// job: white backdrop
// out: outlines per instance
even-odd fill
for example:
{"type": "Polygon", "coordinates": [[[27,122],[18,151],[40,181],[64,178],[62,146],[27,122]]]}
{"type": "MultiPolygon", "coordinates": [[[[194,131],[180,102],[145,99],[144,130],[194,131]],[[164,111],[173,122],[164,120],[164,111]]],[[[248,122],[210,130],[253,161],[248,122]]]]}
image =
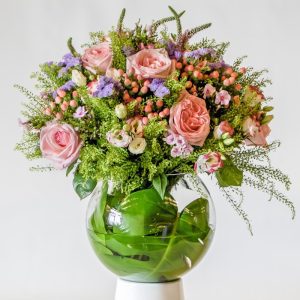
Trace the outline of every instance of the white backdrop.
{"type": "MultiPolygon", "coordinates": [[[[7,300],[112,300],[116,278],[100,264],[89,245],[85,231],[85,209],[88,201],[80,202],[72,190],[71,181],[59,172],[43,174],[33,173],[28,170],[33,164],[26,161],[20,153],[14,152],[14,144],[22,135],[17,123],[23,97],[12,88],[13,83],[20,83],[32,89],[33,83],[29,78],[30,73],[35,70],[38,64],[52,59],[57,60],[67,51],[66,40],[71,35],[77,47],[87,41],[89,31],[106,30],[117,21],[121,8],[127,7],[126,25],[132,25],[139,17],[146,23],[169,14],[167,5],[171,4],[178,10],[186,9],[188,13],[183,18],[184,26],[191,27],[211,20],[214,26],[205,33],[221,41],[232,41],[226,59],[231,63],[236,56],[248,54],[247,64],[260,68],[268,68],[274,83],[266,92],[274,97],[276,109],[271,138],[282,140],[283,146],[272,156],[274,164],[290,174],[294,184],[288,196],[298,205],[299,201],[299,116],[300,106],[299,87],[300,5],[298,0],[254,0],[250,1],[232,0],[198,1],[120,0],[116,1],[88,0],[71,1],[67,0],[0,0],[0,98],[0,134],[0,300],[7,300]]],[[[254,237],[250,236],[243,222],[209,182],[217,213],[217,231],[213,245],[203,262],[184,278],[186,300],[253,300],[300,300],[300,243],[299,239],[300,217],[292,222],[288,209],[275,201],[268,202],[265,195],[248,192],[245,205],[254,226],[254,237]]]]}

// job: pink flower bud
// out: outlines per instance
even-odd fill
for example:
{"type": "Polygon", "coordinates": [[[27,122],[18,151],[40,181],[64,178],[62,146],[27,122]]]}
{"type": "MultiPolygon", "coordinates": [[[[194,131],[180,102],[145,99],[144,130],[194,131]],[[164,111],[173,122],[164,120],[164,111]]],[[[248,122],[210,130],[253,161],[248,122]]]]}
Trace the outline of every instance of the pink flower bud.
{"type": "Polygon", "coordinates": [[[78,97],[78,92],[77,91],[73,91],[72,94],[72,95],[74,98],[78,97]]]}
{"type": "Polygon", "coordinates": [[[64,90],[58,89],[57,92],[58,96],[62,98],[66,96],[66,92],[64,90]]]}
{"type": "Polygon", "coordinates": [[[70,102],[70,106],[74,108],[77,107],[78,104],[76,100],[71,100],[70,102]]]}
{"type": "Polygon", "coordinates": [[[57,96],[55,99],[55,102],[58,104],[60,104],[62,100],[61,97],[57,96]]]}
{"type": "Polygon", "coordinates": [[[50,116],[52,112],[51,108],[49,107],[45,109],[44,114],[48,116],[50,116]]]}

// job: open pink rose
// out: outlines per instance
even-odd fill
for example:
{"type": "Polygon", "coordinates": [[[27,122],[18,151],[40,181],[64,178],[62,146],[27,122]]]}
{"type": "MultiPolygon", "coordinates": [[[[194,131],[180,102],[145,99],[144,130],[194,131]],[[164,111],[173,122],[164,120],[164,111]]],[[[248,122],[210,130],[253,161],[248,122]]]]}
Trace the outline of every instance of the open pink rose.
{"type": "Polygon", "coordinates": [[[53,164],[55,168],[60,169],[66,168],[78,158],[79,154],[82,144],[78,135],[72,126],[65,124],[61,124],[55,122],[49,123],[41,129],[40,138],[40,147],[43,157],[50,160],[53,164]]]}
{"type": "Polygon", "coordinates": [[[170,116],[169,123],[171,130],[180,135],[184,137],[189,144],[199,146],[203,146],[204,143],[210,131],[210,117],[208,112],[206,108],[206,104],[204,100],[190,94],[186,90],[180,94],[179,102],[172,107],[170,111],[170,116]]]}
{"type": "Polygon", "coordinates": [[[112,53],[109,42],[103,42],[99,44],[91,47],[91,48],[86,49],[82,57],[83,66],[88,70],[95,74],[100,73],[105,73],[107,69],[111,66],[112,60],[112,53]]]}
{"type": "Polygon", "coordinates": [[[246,118],[243,124],[243,130],[247,137],[245,141],[246,145],[251,146],[265,146],[267,145],[267,141],[266,139],[268,135],[269,135],[271,131],[270,127],[266,124],[262,125],[258,122],[254,120],[250,117],[249,117],[247,118],[246,118]]]}
{"type": "Polygon", "coordinates": [[[127,72],[132,69],[133,69],[136,75],[140,75],[144,78],[161,78],[163,79],[168,77],[175,69],[175,64],[171,60],[168,55],[167,51],[164,49],[143,49],[137,53],[127,58],[127,72]]]}

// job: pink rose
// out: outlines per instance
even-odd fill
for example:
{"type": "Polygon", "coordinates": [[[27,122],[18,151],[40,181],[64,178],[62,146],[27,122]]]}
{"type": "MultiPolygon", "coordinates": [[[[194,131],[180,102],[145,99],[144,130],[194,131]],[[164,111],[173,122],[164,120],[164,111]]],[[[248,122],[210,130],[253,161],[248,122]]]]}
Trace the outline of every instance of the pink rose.
{"type": "Polygon", "coordinates": [[[61,124],[55,122],[49,123],[41,129],[40,138],[40,147],[43,157],[50,160],[53,164],[55,168],[60,169],[66,168],[78,158],[79,154],[82,144],[78,135],[72,126],[65,124],[61,124]]]}
{"type": "Polygon", "coordinates": [[[218,152],[212,152],[202,155],[200,155],[194,167],[197,174],[199,174],[202,172],[206,172],[209,174],[211,174],[222,168],[224,164],[222,160],[221,154],[218,152]]]}
{"type": "Polygon", "coordinates": [[[140,75],[144,78],[167,78],[175,69],[175,64],[171,60],[168,55],[166,49],[143,49],[137,53],[127,58],[127,73],[133,69],[136,75],[140,75]]]}
{"type": "Polygon", "coordinates": [[[267,145],[267,141],[266,139],[269,134],[270,134],[271,130],[270,128],[267,124],[261,125],[258,121],[254,120],[250,117],[249,117],[247,118],[246,118],[243,124],[243,130],[247,137],[245,141],[246,145],[251,146],[265,146],[267,145]]]}
{"type": "Polygon", "coordinates": [[[206,108],[206,104],[204,100],[189,94],[186,90],[180,94],[179,102],[172,107],[170,111],[170,115],[169,124],[172,131],[184,137],[187,142],[192,145],[199,146],[203,146],[204,143],[210,131],[210,117],[208,112],[206,108]]]}
{"type": "Polygon", "coordinates": [[[112,53],[109,42],[103,42],[99,44],[91,47],[91,48],[86,49],[82,57],[83,66],[88,70],[94,74],[101,73],[105,73],[107,69],[111,66],[112,60],[112,53]]]}
{"type": "Polygon", "coordinates": [[[217,139],[221,138],[221,137],[224,133],[228,133],[230,137],[231,136],[234,134],[234,129],[230,124],[228,121],[222,121],[219,125],[215,127],[214,132],[214,137],[217,139]]]}

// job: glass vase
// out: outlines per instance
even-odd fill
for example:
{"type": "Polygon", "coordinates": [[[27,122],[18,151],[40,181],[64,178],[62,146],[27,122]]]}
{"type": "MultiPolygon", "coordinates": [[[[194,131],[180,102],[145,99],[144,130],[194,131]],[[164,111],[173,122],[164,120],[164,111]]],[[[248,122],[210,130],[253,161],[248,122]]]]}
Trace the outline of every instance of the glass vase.
{"type": "Polygon", "coordinates": [[[178,279],[201,261],[208,249],[214,236],[215,220],[214,206],[208,191],[200,178],[189,174],[167,175],[168,182],[163,196],[153,187],[138,190],[128,195],[124,195],[113,183],[99,182],[92,195],[89,203],[87,217],[87,231],[90,242],[99,260],[110,270],[121,278],[130,281],[149,283],[155,283],[170,282],[178,279]]]}

